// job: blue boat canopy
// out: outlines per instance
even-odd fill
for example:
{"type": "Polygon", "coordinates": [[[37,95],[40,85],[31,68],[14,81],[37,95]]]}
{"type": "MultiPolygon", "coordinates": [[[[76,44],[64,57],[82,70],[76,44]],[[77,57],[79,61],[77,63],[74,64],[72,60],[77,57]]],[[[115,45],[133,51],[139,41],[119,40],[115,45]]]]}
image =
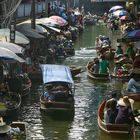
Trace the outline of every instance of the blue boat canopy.
{"type": "Polygon", "coordinates": [[[52,82],[64,82],[72,84],[74,83],[72,77],[71,72],[68,66],[61,65],[47,64],[44,64],[40,65],[42,71],[43,81],[44,84],[52,82]]]}

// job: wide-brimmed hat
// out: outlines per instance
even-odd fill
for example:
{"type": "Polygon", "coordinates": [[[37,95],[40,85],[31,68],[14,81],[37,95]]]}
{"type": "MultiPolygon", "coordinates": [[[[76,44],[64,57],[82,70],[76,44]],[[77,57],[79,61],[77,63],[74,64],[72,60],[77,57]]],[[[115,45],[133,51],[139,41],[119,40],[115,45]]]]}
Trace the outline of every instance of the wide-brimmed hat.
{"type": "Polygon", "coordinates": [[[124,96],[124,97],[119,99],[118,101],[118,105],[125,106],[129,106],[133,104],[134,102],[134,100],[129,98],[128,96],[124,96]]]}
{"type": "Polygon", "coordinates": [[[11,128],[8,124],[7,126],[5,122],[3,122],[3,118],[0,118],[0,134],[3,134],[9,132],[11,128]]]}

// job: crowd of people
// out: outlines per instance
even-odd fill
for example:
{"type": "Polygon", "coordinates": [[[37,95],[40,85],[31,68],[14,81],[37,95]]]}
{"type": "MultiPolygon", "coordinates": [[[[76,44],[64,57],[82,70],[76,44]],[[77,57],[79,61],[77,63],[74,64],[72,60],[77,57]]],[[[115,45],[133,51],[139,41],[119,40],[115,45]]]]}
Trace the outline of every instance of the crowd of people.
{"type": "Polygon", "coordinates": [[[55,85],[55,86],[51,84],[47,84],[44,88],[45,88],[44,90],[44,94],[43,96],[44,100],[48,101],[46,102],[50,102],[57,101],[55,102],[59,101],[57,102],[73,101],[73,97],[71,96],[74,96],[70,93],[70,89],[66,86],[60,85],[61,84],[55,85]]]}

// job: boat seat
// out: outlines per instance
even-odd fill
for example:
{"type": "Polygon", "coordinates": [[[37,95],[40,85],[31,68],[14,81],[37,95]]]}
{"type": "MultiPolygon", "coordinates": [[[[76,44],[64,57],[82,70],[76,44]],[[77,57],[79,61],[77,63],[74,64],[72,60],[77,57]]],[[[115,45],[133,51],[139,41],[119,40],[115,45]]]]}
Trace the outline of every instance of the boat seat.
{"type": "Polygon", "coordinates": [[[124,131],[129,131],[130,130],[130,126],[127,124],[107,124],[106,127],[106,129],[111,131],[115,130],[124,131]]]}

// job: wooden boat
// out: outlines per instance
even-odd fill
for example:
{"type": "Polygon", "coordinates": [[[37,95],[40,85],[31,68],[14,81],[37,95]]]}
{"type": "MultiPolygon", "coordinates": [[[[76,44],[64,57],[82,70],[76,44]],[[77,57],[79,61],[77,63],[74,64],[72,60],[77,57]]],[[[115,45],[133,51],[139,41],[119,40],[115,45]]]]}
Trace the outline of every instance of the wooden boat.
{"type": "Polygon", "coordinates": [[[127,92],[127,94],[129,97],[130,98],[136,101],[140,101],[140,92],[127,92]]]}
{"type": "Polygon", "coordinates": [[[70,66],[70,70],[72,75],[72,77],[74,77],[81,73],[82,72],[81,67],[77,67],[73,65],[74,66],[70,66]]]}
{"type": "Polygon", "coordinates": [[[10,135],[12,139],[13,140],[26,140],[27,138],[27,126],[26,122],[20,122],[16,121],[18,122],[13,122],[10,124],[11,128],[9,136],[10,135]]]}
{"type": "Polygon", "coordinates": [[[59,112],[59,113],[63,112],[70,113],[70,114],[74,112],[74,84],[71,73],[69,67],[61,65],[57,65],[45,64],[46,65],[41,65],[42,72],[43,78],[43,91],[41,96],[40,97],[40,109],[46,112],[51,113],[55,113],[59,112]],[[53,91],[52,89],[50,94],[47,99],[46,97],[45,99],[44,94],[45,93],[44,89],[48,84],[51,84],[53,91]],[[50,100],[49,98],[52,94],[53,96],[53,100],[50,100]],[[57,88],[58,86],[61,87],[59,86],[63,87],[61,90],[57,88]],[[64,91],[67,91],[67,95],[65,94],[66,92],[64,91]]]}
{"type": "Polygon", "coordinates": [[[88,77],[94,80],[102,80],[100,81],[105,80],[109,80],[110,78],[109,74],[94,74],[91,68],[92,68],[93,64],[94,64],[93,61],[89,61],[86,67],[87,71],[87,73],[88,77]]]}
{"type": "Polygon", "coordinates": [[[4,117],[5,116],[7,117],[12,116],[18,114],[18,112],[20,108],[21,104],[21,95],[20,95],[16,93],[9,92],[7,93],[6,93],[2,95],[0,95],[0,101],[1,99],[0,104],[0,116],[4,117]]]}
{"type": "Polygon", "coordinates": [[[106,133],[110,135],[120,136],[125,135],[133,134],[132,131],[133,133],[133,128],[130,128],[130,126],[126,124],[106,124],[103,119],[104,108],[105,106],[106,101],[103,101],[99,107],[98,112],[98,125],[101,130],[106,133]]]}

